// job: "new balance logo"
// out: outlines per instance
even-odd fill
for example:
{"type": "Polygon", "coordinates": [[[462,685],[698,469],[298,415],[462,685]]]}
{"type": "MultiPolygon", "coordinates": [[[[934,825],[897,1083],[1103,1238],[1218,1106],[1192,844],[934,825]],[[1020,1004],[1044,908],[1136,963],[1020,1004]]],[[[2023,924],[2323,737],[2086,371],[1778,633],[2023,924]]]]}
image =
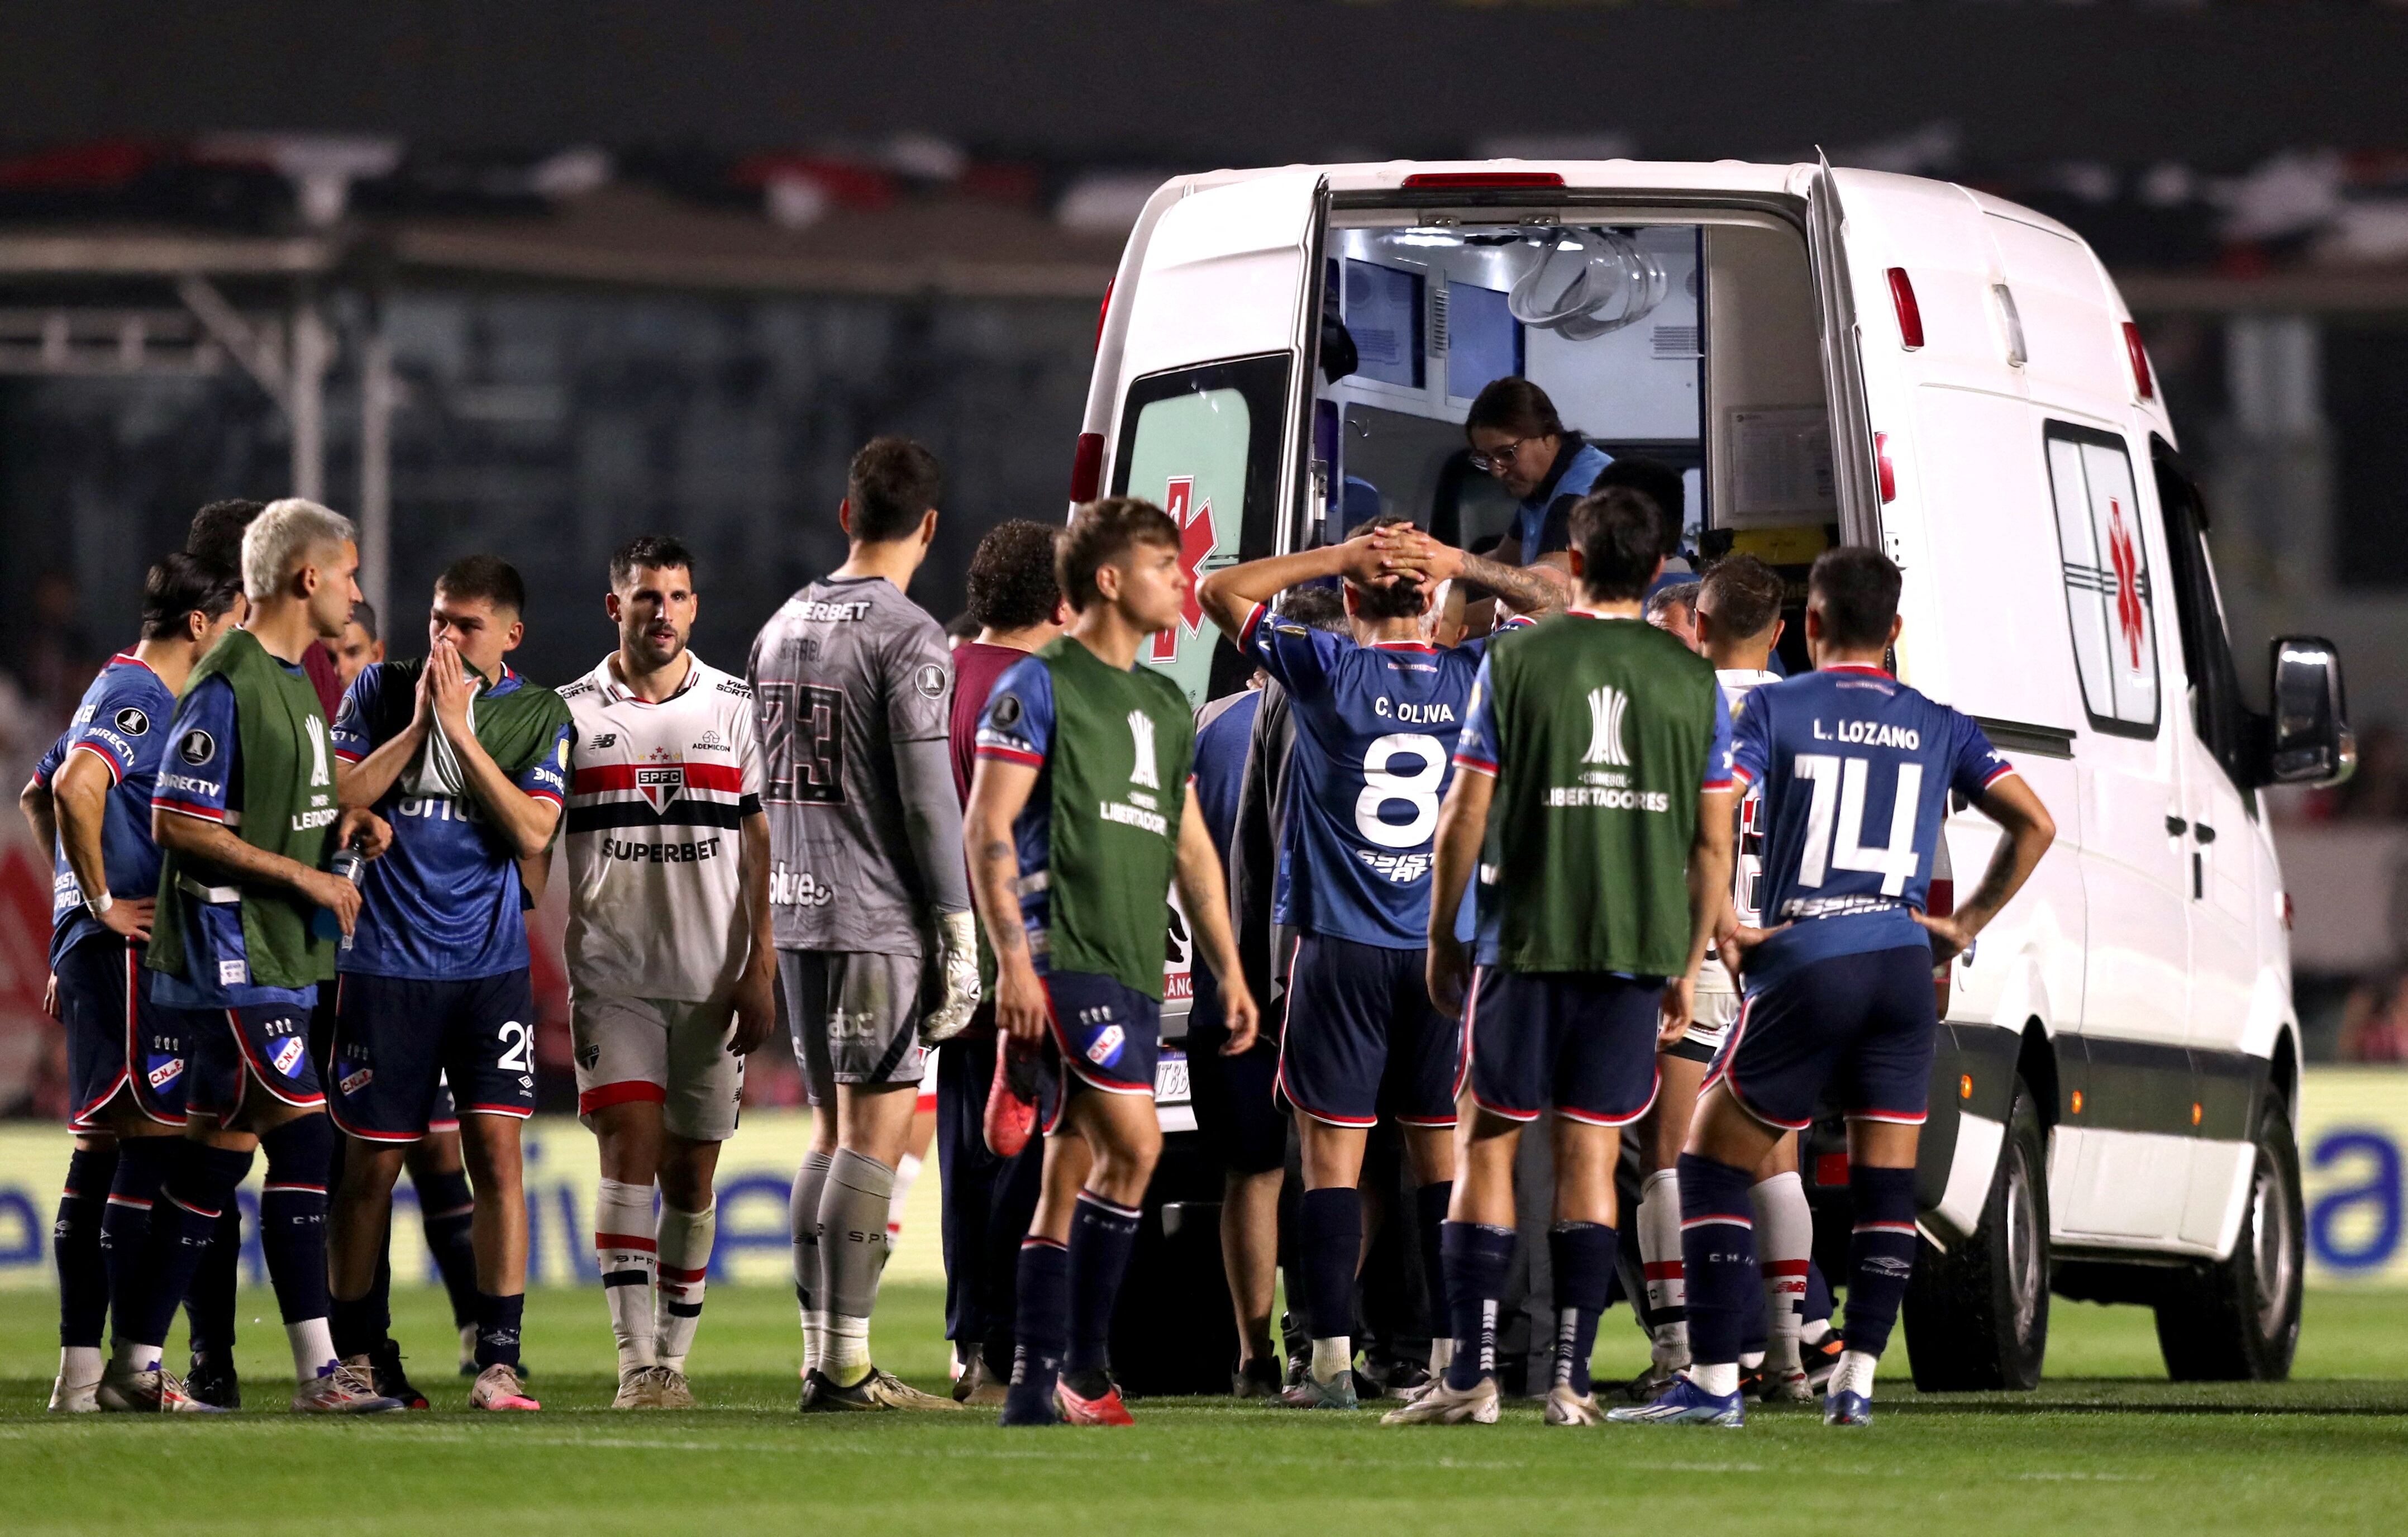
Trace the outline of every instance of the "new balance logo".
{"type": "Polygon", "coordinates": [[[1160,790],[1155,751],[1154,722],[1141,711],[1133,710],[1126,716],[1132,733],[1135,760],[1130,781],[1132,785],[1160,790]]]}
{"type": "Polygon", "coordinates": [[[1628,703],[1627,696],[1609,685],[1601,685],[1590,692],[1587,702],[1591,717],[1591,738],[1589,745],[1581,761],[1584,763],[1626,767],[1631,763],[1624,743],[1623,725],[1628,703]]]}

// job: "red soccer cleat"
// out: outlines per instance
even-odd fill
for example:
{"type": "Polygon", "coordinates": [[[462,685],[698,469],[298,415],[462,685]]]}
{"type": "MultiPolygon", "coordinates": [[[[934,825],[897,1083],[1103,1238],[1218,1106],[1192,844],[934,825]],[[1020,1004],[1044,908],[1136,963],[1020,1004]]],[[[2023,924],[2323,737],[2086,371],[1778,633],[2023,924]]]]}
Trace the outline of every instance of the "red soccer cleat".
{"type": "Polygon", "coordinates": [[[1131,1426],[1134,1422],[1115,1385],[1109,1386],[1105,1393],[1094,1399],[1082,1399],[1066,1384],[1057,1383],[1056,1395],[1064,1424],[1107,1426],[1131,1426]]]}
{"type": "Polygon", "coordinates": [[[993,1154],[1008,1159],[1021,1154],[1035,1134],[1038,1115],[1037,1090],[1038,1049],[1006,1036],[998,1039],[995,1070],[982,1118],[983,1138],[993,1154]]]}

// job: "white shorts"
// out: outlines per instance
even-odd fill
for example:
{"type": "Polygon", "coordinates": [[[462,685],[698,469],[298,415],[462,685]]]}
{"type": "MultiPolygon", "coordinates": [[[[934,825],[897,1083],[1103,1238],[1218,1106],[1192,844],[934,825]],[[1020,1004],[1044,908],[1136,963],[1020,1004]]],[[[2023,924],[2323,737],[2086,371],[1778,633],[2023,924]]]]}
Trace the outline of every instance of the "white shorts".
{"type": "Polygon", "coordinates": [[[665,1129],[693,1141],[724,1142],[738,1126],[744,1077],[743,1059],[725,1049],[734,1019],[727,1000],[699,1003],[633,997],[571,997],[571,1024],[580,1118],[590,1127],[594,1111],[617,1103],[645,1100],[662,1105],[665,1129]]]}
{"type": "Polygon", "coordinates": [[[1668,1050],[1681,1057],[1709,1063],[1721,1049],[1741,1011],[1742,996],[1735,992],[1707,990],[1701,987],[1694,993],[1691,1021],[1684,1036],[1668,1050]]]}

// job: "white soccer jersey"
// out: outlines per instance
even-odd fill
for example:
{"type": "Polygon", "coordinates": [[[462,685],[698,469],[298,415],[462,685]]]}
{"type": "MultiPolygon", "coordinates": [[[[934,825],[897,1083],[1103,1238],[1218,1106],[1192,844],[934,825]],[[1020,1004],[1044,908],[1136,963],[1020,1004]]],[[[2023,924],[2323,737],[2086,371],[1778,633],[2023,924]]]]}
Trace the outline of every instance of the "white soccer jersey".
{"type": "Polygon", "coordinates": [[[742,905],[739,826],[761,812],[762,773],[748,684],[695,658],[682,686],[668,699],[651,704],[632,695],[618,676],[614,655],[560,692],[575,723],[566,829],[569,890],[565,960],[578,997],[634,997],[693,1002],[726,997],[748,958],[750,931],[742,905]]]}
{"type": "MultiPolygon", "coordinates": [[[[1760,926],[1759,885],[1761,874],[1762,833],[1757,822],[1762,801],[1756,785],[1747,785],[1739,808],[1740,833],[1734,858],[1733,901],[1739,924],[1752,927],[1760,926]]],[[[1780,674],[1757,669],[1717,669],[1717,681],[1731,713],[1736,716],[1748,694],[1761,685],[1780,681],[1780,674]]],[[[1698,991],[1737,992],[1737,983],[1711,951],[1699,976],[1698,991]]]]}

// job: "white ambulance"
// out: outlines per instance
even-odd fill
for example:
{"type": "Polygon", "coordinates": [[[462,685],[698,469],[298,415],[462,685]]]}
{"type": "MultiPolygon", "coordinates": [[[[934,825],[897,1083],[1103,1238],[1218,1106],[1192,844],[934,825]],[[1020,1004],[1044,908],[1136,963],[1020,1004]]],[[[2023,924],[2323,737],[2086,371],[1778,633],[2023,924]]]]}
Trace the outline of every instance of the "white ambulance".
{"type": "MultiPolygon", "coordinates": [[[[1885,549],[1906,571],[1900,676],[1980,719],[2054,812],[2060,838],[2028,887],[1939,984],[1944,1011],[1919,1185],[1927,1245],[1906,1311],[1915,1377],[1924,1387],[2028,1387],[2039,1379],[2051,1295],[2154,1306],[2168,1369],[2178,1378],[2274,1378],[2288,1372],[2299,1323],[2302,1226],[2294,1122],[2301,1058],[2287,962],[2287,904],[2258,788],[2337,778],[2350,763],[2337,655],[2326,641],[2287,638],[2272,647],[2270,713],[2245,704],[2203,537],[2208,513],[2184,470],[2140,335],[2095,255],[2046,217],[1957,185],[1814,165],[1608,163],[1376,164],[1211,173],[1170,180],[1145,206],[1107,296],[1072,489],[1153,498],[1181,522],[1194,569],[1321,544],[1375,506],[1466,545],[1507,527],[1512,499],[1469,465],[1461,421],[1483,384],[1517,374],[1543,387],[1569,426],[1614,455],[1648,455],[1682,472],[1694,546],[1756,553],[1796,580],[1834,541],[1885,549]]],[[[1197,610],[1150,654],[1198,700],[1238,685],[1246,669],[1197,610]]],[[[1817,1202],[1845,1200],[1844,1144],[1827,1124],[1807,1151],[1817,1202]]],[[[1982,869],[1997,830],[1962,806],[1946,826],[1950,868],[1982,869]]],[[[1794,613],[1788,662],[1805,665],[1794,613]]]]}

